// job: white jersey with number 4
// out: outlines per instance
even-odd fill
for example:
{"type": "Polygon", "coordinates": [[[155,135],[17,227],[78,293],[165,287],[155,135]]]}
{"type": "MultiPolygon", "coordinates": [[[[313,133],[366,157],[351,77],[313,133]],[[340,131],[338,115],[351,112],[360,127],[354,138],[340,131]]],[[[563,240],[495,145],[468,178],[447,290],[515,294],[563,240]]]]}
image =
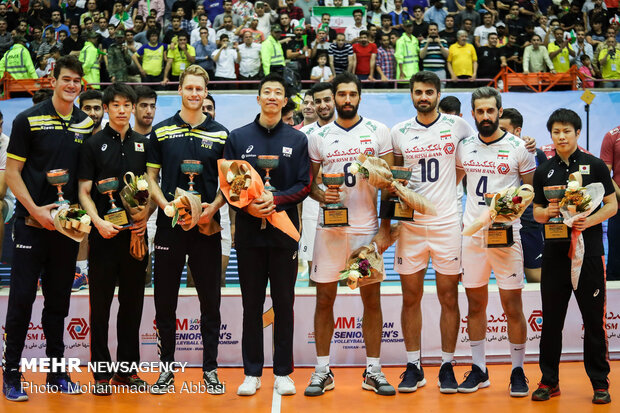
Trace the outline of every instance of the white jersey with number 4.
{"type": "Polygon", "coordinates": [[[475,130],[463,119],[455,115],[440,114],[438,119],[429,125],[422,124],[415,118],[399,123],[392,128],[391,135],[395,156],[403,156],[404,166],[412,169],[412,175],[408,187],[427,198],[435,207],[437,211],[437,216],[424,215],[416,212],[414,217],[416,224],[446,223],[458,220],[456,176],[456,149],[459,142],[468,137],[476,134],[475,130]]]}
{"type": "MultiPolygon", "coordinates": [[[[487,208],[484,199],[484,193],[495,193],[512,186],[518,187],[522,184],[519,176],[534,172],[536,168],[535,155],[526,150],[523,140],[507,132],[501,138],[489,144],[485,143],[477,136],[470,137],[462,141],[457,148],[457,167],[462,169],[466,172],[467,182],[467,200],[463,222],[465,226],[470,225],[487,208]]],[[[513,226],[514,230],[519,230],[521,226],[518,220],[513,226]]]]}
{"type": "MultiPolygon", "coordinates": [[[[366,118],[360,118],[359,122],[350,129],[344,129],[334,121],[311,133],[308,139],[309,155],[312,162],[322,164],[324,174],[345,173],[345,182],[342,186],[343,191],[340,195],[344,198],[343,205],[348,208],[349,227],[343,227],[348,233],[368,234],[375,233],[378,228],[376,203],[377,199],[377,189],[369,184],[366,179],[362,179],[360,175],[354,175],[349,172],[350,166],[362,153],[371,156],[381,157],[392,152],[392,148],[389,129],[382,123],[366,118]]],[[[320,213],[319,224],[324,220],[320,213]]]]}

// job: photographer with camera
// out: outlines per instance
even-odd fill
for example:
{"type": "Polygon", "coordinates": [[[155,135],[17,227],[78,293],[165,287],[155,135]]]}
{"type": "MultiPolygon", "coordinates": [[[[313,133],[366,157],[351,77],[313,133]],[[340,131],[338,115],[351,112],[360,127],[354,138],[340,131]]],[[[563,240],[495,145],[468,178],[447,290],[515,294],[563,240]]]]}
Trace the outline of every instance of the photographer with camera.
{"type": "Polygon", "coordinates": [[[615,88],[620,87],[620,76],[620,58],[619,47],[614,36],[608,36],[605,42],[607,48],[603,48],[600,53],[598,58],[602,76],[606,81],[603,82],[603,87],[608,88],[615,88]],[[612,79],[609,81],[606,79],[612,79]]]}

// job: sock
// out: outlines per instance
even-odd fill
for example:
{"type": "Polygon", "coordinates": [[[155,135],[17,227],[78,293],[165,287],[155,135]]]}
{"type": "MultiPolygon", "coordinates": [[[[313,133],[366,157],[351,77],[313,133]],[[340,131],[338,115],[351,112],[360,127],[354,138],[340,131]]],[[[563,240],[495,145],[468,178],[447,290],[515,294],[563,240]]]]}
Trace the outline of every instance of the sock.
{"type": "Polygon", "coordinates": [[[523,368],[525,355],[525,350],[526,346],[525,343],[519,344],[510,343],[510,350],[512,365],[512,369],[519,367],[523,368]]]}
{"type": "Polygon", "coordinates": [[[486,340],[484,339],[479,341],[471,341],[470,344],[472,352],[473,364],[474,364],[481,368],[482,372],[486,371],[485,347],[486,340]]]}
{"type": "Polygon", "coordinates": [[[329,369],[329,362],[330,356],[328,355],[326,356],[317,356],[317,367],[327,367],[328,371],[329,369]]]}
{"type": "Polygon", "coordinates": [[[442,350],[442,365],[446,363],[451,363],[454,359],[454,353],[450,353],[444,352],[442,350]]]}
{"type": "Polygon", "coordinates": [[[80,268],[80,272],[83,274],[88,274],[88,261],[86,260],[76,261],[76,266],[80,268]]]}
{"type": "Polygon", "coordinates": [[[375,358],[371,357],[368,357],[366,358],[367,362],[367,371],[370,371],[372,366],[378,366],[379,370],[380,368],[380,359],[379,357],[375,358]]]}
{"type": "Polygon", "coordinates": [[[416,351],[407,351],[407,359],[408,363],[411,363],[415,365],[419,370],[420,366],[420,350],[416,351]]]}

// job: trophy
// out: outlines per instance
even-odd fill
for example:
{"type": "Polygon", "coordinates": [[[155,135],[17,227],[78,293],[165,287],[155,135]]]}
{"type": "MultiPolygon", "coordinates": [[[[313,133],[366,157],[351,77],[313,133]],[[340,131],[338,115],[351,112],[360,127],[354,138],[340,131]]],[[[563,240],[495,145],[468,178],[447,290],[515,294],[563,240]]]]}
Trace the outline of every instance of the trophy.
{"type": "Polygon", "coordinates": [[[119,180],[115,177],[99,180],[96,184],[99,192],[104,195],[108,195],[110,199],[109,200],[111,207],[104,216],[104,220],[108,221],[116,225],[123,226],[129,226],[127,215],[125,210],[116,206],[114,199],[114,192],[119,188],[119,180]]]}
{"type": "Polygon", "coordinates": [[[200,198],[201,194],[194,190],[194,177],[202,173],[203,169],[203,166],[200,160],[183,160],[180,167],[182,172],[183,173],[189,176],[189,188],[188,192],[195,195],[200,198]]]}
{"type": "MultiPolygon", "coordinates": [[[[487,235],[487,248],[503,248],[512,246],[514,243],[512,225],[504,223],[493,223],[487,230],[486,237],[487,235]]],[[[496,194],[494,193],[485,193],[484,197],[486,206],[489,207],[496,194]]]]}
{"type": "MultiPolygon", "coordinates": [[[[348,208],[343,206],[342,202],[331,204],[327,204],[322,207],[323,211],[323,227],[330,227],[349,226],[348,221],[348,208]]],[[[322,176],[323,184],[332,189],[339,189],[345,180],[344,173],[330,174],[324,174],[322,176]]]]}
{"type": "Polygon", "coordinates": [[[62,188],[69,180],[69,173],[67,169],[55,169],[47,172],[47,180],[51,185],[56,186],[58,193],[58,200],[54,202],[59,206],[60,209],[69,208],[69,201],[63,198],[63,194],[62,188]]]}
{"type": "MultiPolygon", "coordinates": [[[[387,207],[382,207],[381,218],[384,218],[407,221],[413,221],[413,217],[414,213],[413,209],[407,207],[403,207],[398,197],[399,196],[391,196],[386,203],[387,207]]],[[[397,166],[392,166],[391,170],[393,178],[406,187],[412,175],[412,171],[410,168],[397,166]]]]}
{"type": "MultiPolygon", "coordinates": [[[[570,239],[570,232],[567,226],[563,223],[563,219],[560,215],[556,217],[550,218],[548,222],[544,224],[544,235],[546,240],[551,241],[566,241],[570,239]]],[[[555,186],[547,186],[543,187],[545,196],[550,203],[559,203],[564,196],[566,189],[566,185],[557,185],[555,186]]]]}
{"type": "Polygon", "coordinates": [[[271,178],[269,174],[271,170],[277,168],[279,161],[279,155],[260,155],[257,157],[257,161],[256,165],[260,168],[265,170],[266,174],[264,179],[265,181],[265,189],[272,192],[276,192],[278,190],[269,183],[271,178]]]}

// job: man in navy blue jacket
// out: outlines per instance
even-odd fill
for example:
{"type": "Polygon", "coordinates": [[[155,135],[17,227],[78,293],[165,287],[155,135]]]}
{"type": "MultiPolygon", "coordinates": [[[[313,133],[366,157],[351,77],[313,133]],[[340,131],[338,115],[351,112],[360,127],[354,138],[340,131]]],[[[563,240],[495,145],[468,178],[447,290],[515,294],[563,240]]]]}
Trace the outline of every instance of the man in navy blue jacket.
{"type": "Polygon", "coordinates": [[[310,192],[311,176],[306,135],[283,123],[281,119],[281,109],[287,102],[284,81],[278,74],[270,74],[261,81],[257,100],[262,110],[253,122],[231,132],[224,148],[224,158],[231,160],[246,160],[263,176],[265,171],[256,166],[258,155],[279,155],[278,167],[271,171],[271,184],[279,190],[273,193],[265,190],[262,196],[241,210],[237,209],[235,238],[244,313],[243,320],[242,352],[245,379],[238,389],[238,395],[253,395],[259,387],[264,361],[262,317],[266,286],[269,280],[275,316],[273,370],[276,377],[274,387],[282,395],[296,394],[295,386],[289,375],[293,370],[293,317],[294,289],[297,272],[297,261],[298,242],[268,223],[265,229],[261,229],[262,220],[277,211],[285,211],[298,230],[299,226],[298,206],[310,192]]]}

